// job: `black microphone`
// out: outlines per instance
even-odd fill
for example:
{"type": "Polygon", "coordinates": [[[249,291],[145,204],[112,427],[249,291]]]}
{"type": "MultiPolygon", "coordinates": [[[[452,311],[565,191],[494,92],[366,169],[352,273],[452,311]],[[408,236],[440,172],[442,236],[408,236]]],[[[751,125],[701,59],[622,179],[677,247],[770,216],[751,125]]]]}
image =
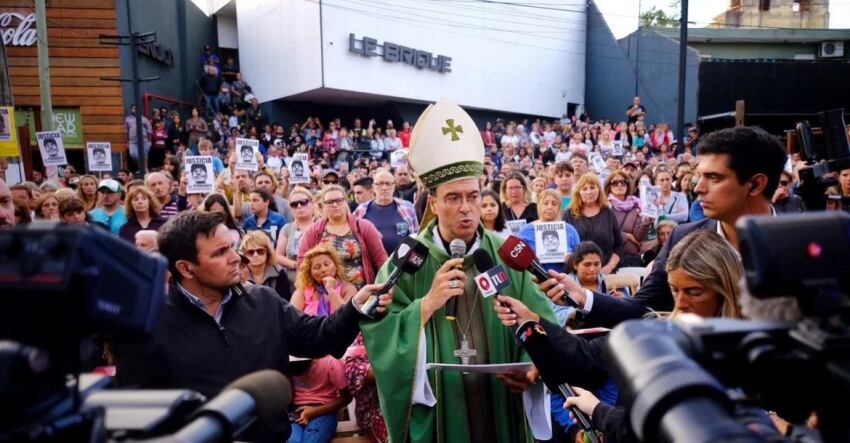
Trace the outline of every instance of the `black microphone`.
{"type": "MultiPolygon", "coordinates": [[[[498,250],[498,254],[508,267],[520,271],[529,271],[542,283],[551,278],[546,270],[542,267],[530,245],[515,236],[509,236],[498,250]]],[[[561,299],[576,308],[582,307],[566,290],[561,299]]]]}
{"type": "MultiPolygon", "coordinates": [[[[554,355],[557,355],[551,342],[546,338],[545,334],[540,337],[535,336],[538,331],[531,329],[535,324],[529,322],[522,325],[522,331],[517,324],[511,328],[519,344],[525,348],[549,389],[554,392],[559,391],[565,398],[576,396],[571,386],[565,382],[558,380],[555,375],[556,369],[550,362],[554,355]]],[[[507,274],[501,267],[496,265],[488,252],[482,249],[477,249],[473,254],[473,260],[476,267],[482,274],[476,277],[476,283],[484,296],[494,295],[509,285],[510,281],[507,274]]],[[[588,435],[592,442],[599,442],[588,416],[576,407],[572,406],[570,411],[588,435]]],[[[508,303],[500,303],[504,307],[509,307],[508,303]]]]}
{"type": "Polygon", "coordinates": [[[292,388],[287,378],[276,370],[262,370],[241,377],[224,388],[221,393],[208,402],[194,414],[194,419],[175,434],[163,441],[173,441],[199,443],[228,442],[255,422],[257,417],[268,421],[280,416],[292,400],[292,388]]]}
{"type": "MultiPolygon", "coordinates": [[[[540,323],[528,321],[514,329],[515,335],[521,345],[527,352],[540,373],[542,379],[551,392],[560,392],[565,398],[577,396],[574,391],[558,372],[557,351],[540,323]]],[[[568,408],[592,442],[599,443],[599,439],[588,416],[575,406],[568,408]]]]}
{"type": "Polygon", "coordinates": [[[364,315],[371,319],[377,318],[377,309],[380,296],[387,293],[398,281],[403,273],[412,274],[417,272],[424,263],[428,253],[428,247],[414,238],[409,236],[404,238],[394,251],[392,257],[392,261],[394,268],[388,277],[383,287],[373,294],[368,297],[361,308],[360,312],[364,315]]]}
{"type": "MultiPolygon", "coordinates": [[[[466,253],[466,245],[464,241],[460,239],[455,239],[450,242],[449,248],[453,259],[462,258],[466,253]]],[[[449,320],[456,320],[457,310],[457,296],[448,299],[445,308],[445,317],[449,320]]],[[[454,269],[462,269],[462,265],[454,266],[454,269]]],[[[460,282],[456,279],[453,279],[454,282],[460,282]]]]}

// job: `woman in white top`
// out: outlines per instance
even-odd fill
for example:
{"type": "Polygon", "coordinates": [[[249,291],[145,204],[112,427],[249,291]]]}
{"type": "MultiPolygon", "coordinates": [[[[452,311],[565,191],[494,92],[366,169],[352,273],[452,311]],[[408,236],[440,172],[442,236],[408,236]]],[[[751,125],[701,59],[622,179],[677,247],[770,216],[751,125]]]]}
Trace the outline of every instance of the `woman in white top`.
{"type": "Polygon", "coordinates": [[[687,198],[683,193],[673,191],[672,184],[672,174],[666,170],[660,170],[656,173],[655,180],[655,185],[660,188],[660,194],[659,199],[656,203],[660,211],[659,216],[663,215],[668,219],[681,223],[686,222],[688,218],[689,206],[687,198]]]}

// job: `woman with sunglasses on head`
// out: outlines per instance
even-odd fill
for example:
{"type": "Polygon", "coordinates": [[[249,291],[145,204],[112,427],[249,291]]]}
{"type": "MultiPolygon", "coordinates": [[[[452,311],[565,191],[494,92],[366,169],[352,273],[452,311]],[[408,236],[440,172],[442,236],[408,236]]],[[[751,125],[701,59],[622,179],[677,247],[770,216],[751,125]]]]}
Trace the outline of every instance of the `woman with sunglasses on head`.
{"type": "Polygon", "coordinates": [[[641,266],[640,254],[641,244],[645,240],[652,222],[650,218],[641,218],[640,199],[633,195],[632,183],[627,174],[621,170],[617,170],[610,175],[605,185],[605,192],[608,197],[609,206],[613,211],[620,229],[623,242],[623,256],[621,260],[621,266],[641,266]]]}
{"type": "Polygon", "coordinates": [[[248,258],[248,282],[269,287],[275,290],[281,298],[289,300],[291,296],[290,282],[286,275],[277,265],[272,242],[264,231],[252,231],[245,234],[240,247],[240,252],[248,258]]]}
{"type": "Polygon", "coordinates": [[[322,243],[329,244],[338,251],[343,267],[345,279],[361,289],[365,284],[373,283],[377,272],[386,260],[388,256],[383,246],[380,233],[372,223],[364,219],[355,219],[348,209],[345,190],[341,186],[332,184],[320,190],[316,199],[323,214],[321,218],[306,229],[299,244],[297,261],[300,266],[307,251],[322,243]]]}
{"type": "Polygon", "coordinates": [[[307,189],[299,186],[293,189],[288,198],[294,219],[283,227],[279,236],[276,251],[277,261],[284,269],[292,284],[297,280],[297,257],[300,242],[304,232],[316,220],[316,212],[313,194],[307,189]]]}

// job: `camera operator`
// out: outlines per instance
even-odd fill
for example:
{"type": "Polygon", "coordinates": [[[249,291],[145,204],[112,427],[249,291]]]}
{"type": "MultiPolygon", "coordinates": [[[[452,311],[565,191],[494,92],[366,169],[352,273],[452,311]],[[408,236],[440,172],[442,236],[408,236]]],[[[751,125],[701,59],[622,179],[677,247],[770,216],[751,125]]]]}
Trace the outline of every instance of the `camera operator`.
{"type": "MultiPolygon", "coordinates": [[[[675,303],[669,316],[673,318],[682,313],[690,313],[704,318],[717,317],[740,319],[741,315],[738,303],[740,288],[738,284],[743,275],[743,268],[737,254],[722,237],[710,231],[701,229],[687,235],[673,247],[665,264],[665,272],[675,303]]],[[[493,306],[503,324],[510,327],[532,321],[542,325],[557,354],[551,360],[553,364],[552,373],[558,374],[568,383],[594,389],[599,388],[609,377],[607,370],[611,364],[603,353],[608,341],[608,335],[590,340],[579,338],[532,312],[520,302],[508,296],[497,296],[493,306]],[[507,303],[511,308],[504,307],[501,303],[507,303]]],[[[569,397],[564,408],[576,405],[591,418],[595,428],[602,431],[608,443],[615,442],[637,441],[628,424],[624,408],[602,403],[589,391],[576,388],[577,397],[569,397]]]]}
{"type": "MultiPolygon", "coordinates": [[[[191,211],[178,214],[159,230],[159,251],[167,258],[172,279],[166,303],[151,339],[141,344],[116,344],[117,382],[122,387],[167,389],[184,388],[195,390],[209,397],[215,396],[224,386],[242,376],[261,369],[284,370],[290,354],[308,358],[317,358],[329,354],[340,358],[359,332],[358,322],[363,318],[356,308],[381,285],[367,285],[332,315],[327,317],[308,316],[297,310],[270,289],[261,285],[241,286],[239,269],[240,255],[232,248],[233,241],[220,214],[191,211]]],[[[280,420],[261,429],[253,428],[247,439],[284,441],[290,430],[288,420],[283,415],[280,420]]],[[[380,313],[391,301],[391,293],[380,298],[380,313]]]]}
{"type": "Polygon", "coordinates": [[[785,150],[777,138],[757,127],[736,127],[716,131],[704,137],[698,147],[700,179],[694,189],[707,218],[701,221],[679,225],[673,231],[658,255],[652,270],[634,297],[620,299],[582,289],[574,281],[563,274],[550,271],[552,278],[542,283],[541,288],[554,302],[563,304],[562,297],[565,290],[583,306],[578,310],[585,325],[612,327],[627,319],[640,318],[649,310],[668,311],[673,307],[674,301],[667,280],[666,263],[669,251],[688,234],[697,230],[713,231],[720,235],[734,248],[738,249],[738,239],[734,224],[741,216],[776,214],[771,205],[771,200],[778,185],[786,158],[785,150]]]}

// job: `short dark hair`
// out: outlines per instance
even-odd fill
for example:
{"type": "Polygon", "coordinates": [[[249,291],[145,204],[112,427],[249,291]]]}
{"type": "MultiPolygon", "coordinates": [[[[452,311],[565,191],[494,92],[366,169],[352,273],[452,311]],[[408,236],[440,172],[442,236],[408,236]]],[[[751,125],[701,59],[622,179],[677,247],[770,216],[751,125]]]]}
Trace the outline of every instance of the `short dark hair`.
{"type": "Polygon", "coordinates": [[[582,159],[587,163],[589,163],[588,157],[582,153],[578,152],[576,152],[571,156],[571,160],[574,158],[578,158],[582,159]]]}
{"type": "Polygon", "coordinates": [[[197,169],[200,169],[206,172],[206,166],[203,164],[192,164],[190,168],[191,171],[193,171],[197,169]]]}
{"type": "Polygon", "coordinates": [[[82,201],[75,197],[64,200],[60,202],[58,210],[60,215],[63,216],[68,213],[86,212],[85,206],[83,205],[82,201]]]}
{"type": "Polygon", "coordinates": [[[541,237],[544,238],[549,237],[553,237],[560,238],[558,231],[554,230],[545,230],[547,231],[543,231],[541,237]]]}
{"type": "Polygon", "coordinates": [[[372,177],[361,177],[353,183],[353,186],[360,186],[367,189],[372,189],[374,184],[374,181],[372,177]]]}
{"type": "Polygon", "coordinates": [[[169,269],[173,278],[178,282],[182,277],[176,267],[176,261],[183,260],[198,264],[198,254],[196,242],[199,235],[209,237],[214,233],[218,226],[224,223],[223,217],[217,213],[194,211],[185,211],[172,218],[160,228],[157,238],[159,252],[168,259],[169,269]]]}
{"type": "Polygon", "coordinates": [[[734,171],[737,176],[738,182],[742,184],[757,174],[763,174],[767,176],[768,182],[762,194],[766,199],[771,199],[778,185],[779,179],[785,164],[787,155],[783,146],[778,138],[757,127],[742,126],[724,129],[710,133],[703,138],[697,147],[698,155],[727,155],[729,159],[729,168],[734,171]]]}
{"type": "Polygon", "coordinates": [[[572,251],[567,264],[571,272],[575,272],[574,264],[581,262],[587,254],[597,254],[601,260],[604,256],[600,247],[595,242],[589,241],[583,241],[572,251]]]}
{"type": "Polygon", "coordinates": [[[554,173],[557,175],[562,174],[566,172],[573,174],[575,173],[574,169],[571,164],[567,161],[560,161],[555,164],[554,169],[554,173]]]}
{"type": "Polygon", "coordinates": [[[262,188],[253,188],[250,193],[255,193],[259,195],[263,201],[269,202],[269,210],[274,212],[278,212],[278,209],[276,203],[272,194],[262,188]]]}

